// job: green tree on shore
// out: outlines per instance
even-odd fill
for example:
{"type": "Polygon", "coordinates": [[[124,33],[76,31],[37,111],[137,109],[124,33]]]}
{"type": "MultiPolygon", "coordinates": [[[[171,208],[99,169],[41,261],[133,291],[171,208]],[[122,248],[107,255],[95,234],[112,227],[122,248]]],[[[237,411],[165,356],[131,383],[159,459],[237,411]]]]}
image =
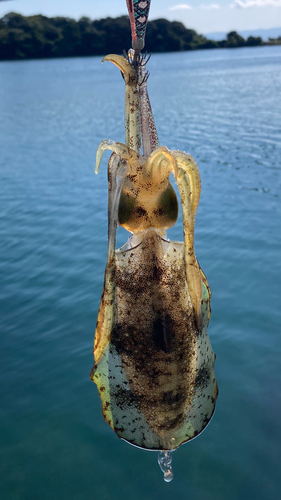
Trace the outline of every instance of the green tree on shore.
{"type": "MultiPolygon", "coordinates": [[[[128,49],[131,45],[131,36],[129,20],[127,16],[122,16],[114,19],[110,18],[95,20],[83,17],[78,21],[69,18],[59,17],[50,18],[40,15],[26,17],[12,12],[0,19],[0,60],[85,56],[104,55],[110,53],[122,53],[124,49],[128,49]]],[[[194,30],[188,29],[180,22],[171,22],[165,19],[159,19],[148,22],[146,42],[146,50],[150,52],[163,52],[221,48],[230,48],[261,45],[264,43],[260,37],[250,37],[246,40],[234,31],[229,33],[226,39],[218,42],[208,39],[194,30]]]]}

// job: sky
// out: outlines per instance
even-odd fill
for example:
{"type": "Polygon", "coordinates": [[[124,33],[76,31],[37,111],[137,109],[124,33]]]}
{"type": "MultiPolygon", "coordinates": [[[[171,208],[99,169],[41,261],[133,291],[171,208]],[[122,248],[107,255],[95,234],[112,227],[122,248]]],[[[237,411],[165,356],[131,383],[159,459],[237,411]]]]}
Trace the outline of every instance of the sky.
{"type": "MultiPolygon", "coordinates": [[[[194,29],[200,33],[207,33],[221,31],[223,32],[272,28],[281,26],[281,0],[202,0],[202,2],[193,0],[151,0],[150,19],[164,18],[183,22],[186,27],[194,29]]],[[[24,15],[42,14],[48,16],[63,16],[78,19],[83,16],[87,16],[93,19],[99,19],[109,16],[114,17],[127,14],[126,0],[0,0],[0,17],[11,11],[18,12],[24,15]]]]}

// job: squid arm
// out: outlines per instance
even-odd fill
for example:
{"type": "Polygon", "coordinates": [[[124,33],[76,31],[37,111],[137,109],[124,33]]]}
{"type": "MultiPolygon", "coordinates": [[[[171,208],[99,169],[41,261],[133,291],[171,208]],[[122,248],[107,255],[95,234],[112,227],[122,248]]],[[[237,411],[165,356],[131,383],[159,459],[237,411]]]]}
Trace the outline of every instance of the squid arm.
{"type": "Polygon", "coordinates": [[[110,54],[103,58],[102,62],[105,61],[109,61],[116,65],[122,73],[125,83],[125,141],[126,145],[135,151],[139,153],[141,146],[140,111],[137,68],[130,64],[129,60],[121,56],[110,54]]]}
{"type": "Polygon", "coordinates": [[[197,325],[199,332],[202,328],[202,315],[201,311],[202,291],[202,285],[201,281],[203,277],[194,252],[194,234],[195,218],[200,196],[201,184],[199,170],[195,161],[190,155],[180,151],[173,151],[173,155],[177,161],[179,172],[176,180],[180,193],[183,217],[184,241],[184,251],[186,267],[186,273],[189,290],[195,311],[197,325]]]}
{"type": "Polygon", "coordinates": [[[148,74],[145,63],[145,59],[143,58],[140,65],[140,80],[139,84],[140,102],[141,133],[142,137],[143,149],[143,156],[147,158],[159,145],[159,141],[152,111],[150,101],[147,90],[147,84],[148,74]]]}
{"type": "Polygon", "coordinates": [[[141,138],[143,147],[143,155],[146,159],[159,145],[159,141],[147,89],[147,82],[148,74],[146,67],[145,58],[141,56],[138,66],[134,66],[134,51],[130,50],[127,58],[117,55],[111,54],[103,58],[103,61],[109,61],[116,65],[121,72],[125,82],[125,144],[138,153],[141,147],[141,138]]]}
{"type": "MultiPolygon", "coordinates": [[[[126,174],[126,164],[120,162],[120,157],[115,153],[111,155],[108,165],[108,182],[109,186],[108,195],[108,247],[106,267],[105,271],[103,291],[98,313],[94,346],[95,366],[99,361],[110,339],[110,333],[112,330],[115,320],[115,256],[116,236],[117,220],[118,206],[120,198],[120,194],[123,186],[126,174]]],[[[99,165],[101,158],[101,151],[103,146],[98,149],[97,156],[97,162],[96,173],[98,173],[99,165]]],[[[94,373],[95,367],[94,365],[92,372],[94,373]]]]}

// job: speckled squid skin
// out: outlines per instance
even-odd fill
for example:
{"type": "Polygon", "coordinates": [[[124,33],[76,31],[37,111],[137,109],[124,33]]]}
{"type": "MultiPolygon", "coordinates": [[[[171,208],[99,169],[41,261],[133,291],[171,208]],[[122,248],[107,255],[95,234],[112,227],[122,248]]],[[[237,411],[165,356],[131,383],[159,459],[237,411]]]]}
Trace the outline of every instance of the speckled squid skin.
{"type": "Polygon", "coordinates": [[[184,442],[190,440],[202,431],[209,421],[213,413],[217,392],[214,370],[215,357],[210,344],[207,332],[207,322],[209,314],[209,293],[202,280],[203,301],[202,306],[202,331],[197,330],[194,311],[187,285],[185,267],[183,243],[169,242],[160,237],[154,229],[150,229],[140,238],[116,252],[115,263],[116,272],[115,279],[116,291],[115,302],[112,311],[115,321],[110,340],[100,360],[92,370],[92,377],[99,389],[104,417],[120,437],[139,447],[155,450],[174,449],[184,442]]]}
{"type": "Polygon", "coordinates": [[[117,55],[111,54],[103,58],[102,62],[109,61],[115,64],[120,70],[125,81],[125,139],[126,145],[137,152],[139,152],[141,145],[141,138],[140,109],[138,85],[138,74],[135,67],[130,64],[129,60],[117,55]]]}
{"type": "MultiPolygon", "coordinates": [[[[108,167],[109,189],[109,232],[108,254],[103,292],[97,320],[94,351],[95,363],[91,372],[91,378],[97,385],[102,403],[103,416],[118,436],[139,447],[154,450],[170,450],[193,438],[203,430],[212,416],[218,391],[214,371],[215,356],[208,337],[207,328],[210,316],[210,289],[206,278],[197,261],[194,250],[194,233],[195,217],[200,195],[200,177],[197,165],[192,157],[181,151],[169,151],[165,146],[158,146],[147,156],[140,155],[138,141],[130,139],[135,134],[136,112],[140,111],[137,92],[133,114],[125,105],[127,126],[126,144],[106,140],[101,143],[97,152],[97,172],[104,152],[107,148],[113,151],[108,167]],[[166,240],[165,231],[175,223],[178,213],[177,198],[169,179],[171,172],[175,177],[180,195],[183,214],[184,243],[166,240]],[[117,223],[132,233],[131,239],[120,249],[115,251],[115,238],[117,223]]],[[[124,57],[110,55],[106,57],[121,69],[127,87],[130,83],[135,70],[124,57]]]]}

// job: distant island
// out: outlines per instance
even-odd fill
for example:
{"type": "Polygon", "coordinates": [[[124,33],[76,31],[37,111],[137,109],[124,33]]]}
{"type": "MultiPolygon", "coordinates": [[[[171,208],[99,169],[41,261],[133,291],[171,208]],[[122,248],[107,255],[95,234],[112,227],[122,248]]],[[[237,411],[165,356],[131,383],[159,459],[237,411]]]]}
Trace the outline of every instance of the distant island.
{"type": "MultiPolygon", "coordinates": [[[[41,15],[25,16],[12,12],[0,19],[0,60],[14,60],[65,57],[74,57],[104,55],[110,53],[122,53],[124,49],[128,50],[131,45],[131,36],[129,20],[127,16],[122,16],[114,19],[108,18],[97,20],[92,20],[87,17],[83,17],[78,21],[69,18],[59,17],[50,18],[41,15]]],[[[181,22],[171,22],[165,19],[156,19],[148,22],[145,49],[149,52],[162,52],[183,51],[205,49],[246,47],[281,44],[281,35],[277,38],[264,42],[261,37],[249,36],[246,40],[235,31],[228,33],[225,40],[218,41],[210,40],[191,29],[187,29],[181,22]]]]}

